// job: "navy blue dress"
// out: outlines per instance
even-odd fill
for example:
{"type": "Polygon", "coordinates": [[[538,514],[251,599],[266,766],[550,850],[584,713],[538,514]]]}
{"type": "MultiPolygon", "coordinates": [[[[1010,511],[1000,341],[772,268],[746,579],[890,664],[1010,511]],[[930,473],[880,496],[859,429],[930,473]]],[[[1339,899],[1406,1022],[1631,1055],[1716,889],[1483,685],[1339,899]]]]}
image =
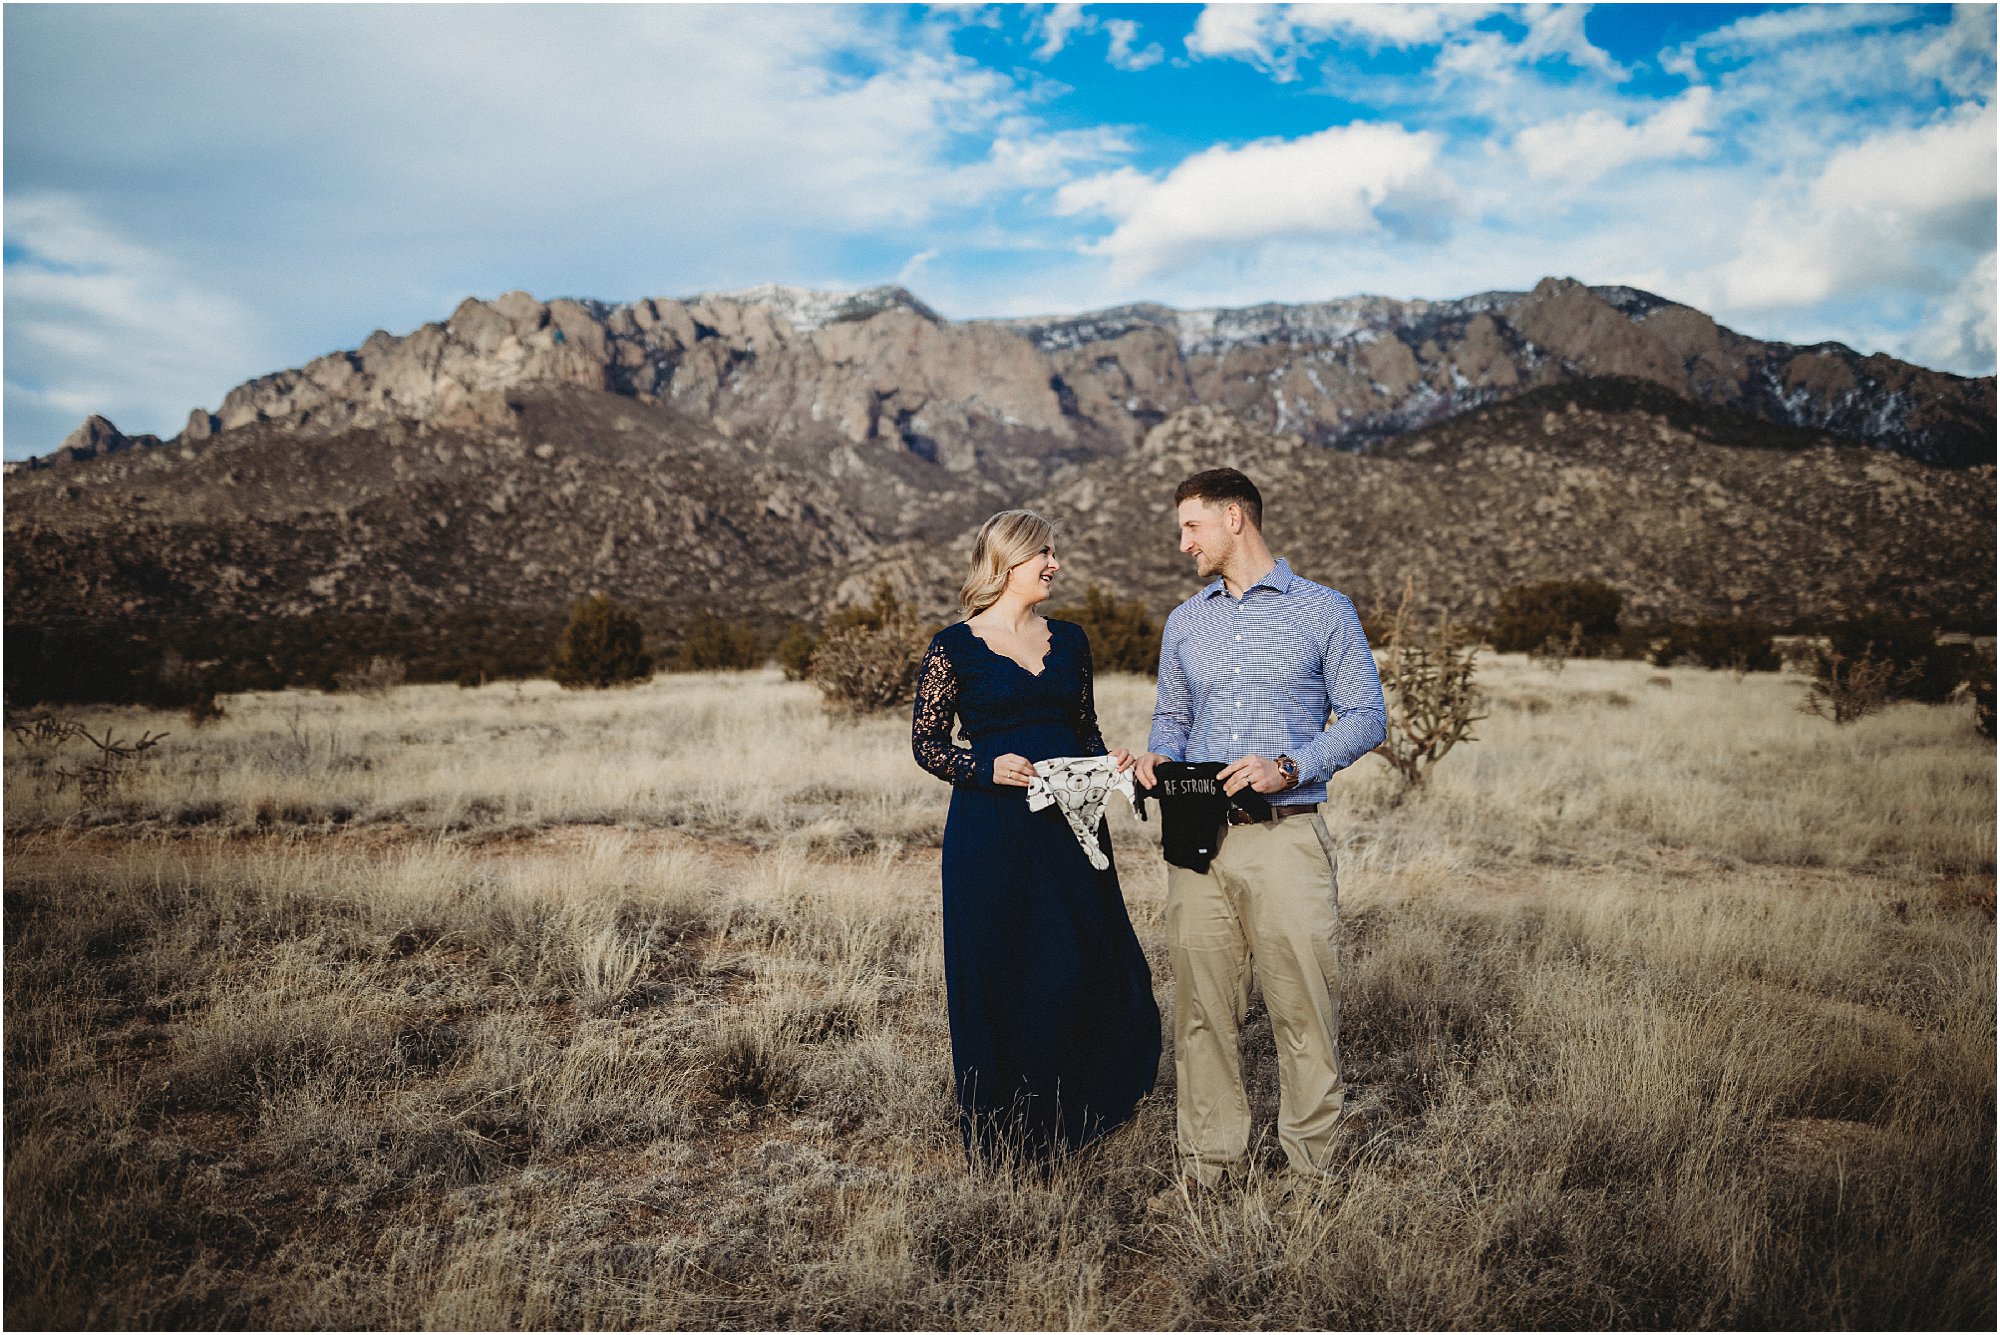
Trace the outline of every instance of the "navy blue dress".
{"type": "MultiPolygon", "coordinates": [[[[923,768],[955,785],[942,843],[944,960],[955,1085],[965,1143],[989,1150],[1004,1136],[1034,1154],[1078,1148],[1124,1122],[1154,1085],[1160,1051],[1160,1023],[1148,967],[1124,906],[1114,863],[1096,871],[1056,806],[1029,811],[1025,788],[992,783],[994,758],[1012,752],[1033,760],[1106,753],[1095,712],[1088,638],[1080,626],[1051,620],[1049,654],[1039,676],[986,645],[962,622],[935,635],[922,662],[913,721],[913,751],[923,768]],[[952,744],[954,715],[970,748],[952,744]]],[[[1097,839],[1108,860],[1112,849],[1102,824],[1097,839]]]]}

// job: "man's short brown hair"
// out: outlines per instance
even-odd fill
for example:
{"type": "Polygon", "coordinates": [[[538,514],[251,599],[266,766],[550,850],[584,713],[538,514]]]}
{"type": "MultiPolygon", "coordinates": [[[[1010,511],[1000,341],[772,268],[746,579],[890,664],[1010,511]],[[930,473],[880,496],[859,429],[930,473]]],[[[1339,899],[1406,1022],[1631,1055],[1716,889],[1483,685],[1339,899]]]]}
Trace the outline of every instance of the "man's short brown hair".
{"type": "Polygon", "coordinates": [[[1232,502],[1239,505],[1251,527],[1261,529],[1262,498],[1258,489],[1244,473],[1232,468],[1216,468],[1194,474],[1180,484],[1174,496],[1175,506],[1188,499],[1197,498],[1215,507],[1232,502]]]}

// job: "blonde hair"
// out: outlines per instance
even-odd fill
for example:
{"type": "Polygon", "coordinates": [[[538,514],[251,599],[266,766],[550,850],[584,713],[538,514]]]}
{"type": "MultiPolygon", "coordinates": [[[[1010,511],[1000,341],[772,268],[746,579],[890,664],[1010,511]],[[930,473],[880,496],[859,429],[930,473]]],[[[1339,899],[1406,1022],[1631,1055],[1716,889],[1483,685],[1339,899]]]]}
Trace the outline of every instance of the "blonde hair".
{"type": "Polygon", "coordinates": [[[1030,510],[1007,510],[995,514],[981,525],[974,542],[971,572],[960,592],[960,601],[968,618],[993,605],[1000,597],[1012,568],[1054,542],[1055,528],[1050,521],[1030,510]]]}

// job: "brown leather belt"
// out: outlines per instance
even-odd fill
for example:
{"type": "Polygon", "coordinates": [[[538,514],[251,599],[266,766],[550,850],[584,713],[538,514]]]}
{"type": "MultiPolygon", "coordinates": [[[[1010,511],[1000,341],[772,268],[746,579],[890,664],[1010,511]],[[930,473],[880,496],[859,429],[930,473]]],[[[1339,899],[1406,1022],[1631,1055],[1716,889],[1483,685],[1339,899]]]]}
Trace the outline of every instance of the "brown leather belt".
{"type": "Polygon", "coordinates": [[[1306,804],[1272,805],[1269,818],[1256,817],[1238,807],[1229,808],[1226,819],[1230,825],[1243,825],[1257,823],[1274,823],[1290,817],[1313,814],[1317,809],[1316,805],[1306,804]]]}

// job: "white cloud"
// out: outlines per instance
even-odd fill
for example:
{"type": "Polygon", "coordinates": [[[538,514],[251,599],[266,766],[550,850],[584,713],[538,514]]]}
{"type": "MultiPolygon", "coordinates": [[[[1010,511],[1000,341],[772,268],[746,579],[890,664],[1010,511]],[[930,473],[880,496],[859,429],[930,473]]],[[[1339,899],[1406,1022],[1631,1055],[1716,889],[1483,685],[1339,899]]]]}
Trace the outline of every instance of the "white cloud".
{"type": "Polygon", "coordinates": [[[1439,61],[1446,70],[1497,74],[1513,66],[1555,58],[1614,80],[1626,74],[1605,52],[1588,41],[1583,25],[1588,5],[1387,4],[1254,5],[1210,4],[1204,8],[1185,45],[1192,56],[1244,59],[1284,83],[1297,79],[1298,65],[1329,40],[1351,41],[1372,50],[1442,46],[1439,61]],[[1518,38],[1475,28],[1492,15],[1504,15],[1526,29],[1518,38]]]}
{"type": "Polygon", "coordinates": [[[1777,51],[1826,38],[1847,38],[1863,31],[1903,22],[1918,13],[1912,6],[1865,4],[1807,4],[1752,15],[1700,36],[1663,57],[1681,68],[1691,68],[1698,57],[1741,59],[1777,51]]]}
{"type": "Polygon", "coordinates": [[[1157,181],[1128,166],[1071,181],[1060,188],[1056,196],[1056,212],[1061,216],[1098,215],[1117,218],[1129,216],[1157,186],[1157,181]]]}
{"type": "Polygon", "coordinates": [[[104,414],[129,433],[178,432],[195,397],[206,393],[211,409],[230,386],[270,367],[257,365],[255,349],[261,321],[241,304],[202,285],[185,267],[102,224],[78,198],[38,192],[8,202],[5,243],[12,254],[6,272],[8,395],[43,414],[46,438],[19,442],[15,454],[45,452],[88,414],[104,414]],[[172,405],[173,420],[162,420],[162,405],[172,405]]]}
{"type": "Polygon", "coordinates": [[[1989,374],[1996,358],[1996,257],[1990,252],[1973,265],[1950,292],[1928,306],[1912,331],[1894,330],[1886,334],[1882,345],[1897,349],[1898,355],[1922,365],[1956,370],[1968,374],[1989,374]]]}
{"type": "Polygon", "coordinates": [[[1280,7],[1272,4],[1209,4],[1202,8],[1185,42],[1187,48],[1192,54],[1217,57],[1267,55],[1264,35],[1279,21],[1280,7]]]}
{"type": "Polygon", "coordinates": [[[1527,6],[1521,17],[1529,29],[1518,48],[1520,57],[1527,61],[1561,58],[1579,69],[1589,70],[1612,80],[1622,80],[1628,73],[1600,49],[1589,41],[1584,26],[1589,6],[1580,4],[1546,4],[1527,6]]]}
{"type": "Polygon", "coordinates": [[[1450,187],[1434,170],[1442,137],[1389,124],[1338,126],[1297,140],[1264,139],[1235,149],[1223,145],[1192,155],[1156,181],[1126,170],[1079,182],[1058,196],[1060,206],[1071,212],[1097,211],[1116,220],[1113,231],[1090,249],[1111,258],[1113,283],[1143,280],[1209,248],[1245,250],[1282,238],[1372,233],[1401,226],[1399,211],[1412,200],[1440,200],[1450,187]]]}
{"type": "Polygon", "coordinates": [[[1593,182],[1616,169],[1641,161],[1703,156],[1713,150],[1714,140],[1706,133],[1711,119],[1712,89],[1696,86],[1638,121],[1629,121],[1622,115],[1597,108],[1566,119],[1531,126],[1517,133],[1512,144],[1533,179],[1558,182],[1574,188],[1593,182]]]}
{"type": "Polygon", "coordinates": [[[896,284],[909,288],[917,286],[926,267],[940,255],[940,249],[933,247],[912,255],[897,273],[895,280],[896,284]]]}
{"type": "Polygon", "coordinates": [[[1372,48],[1405,48],[1437,44],[1499,10],[1499,6],[1479,4],[1388,4],[1313,4],[1293,6],[1291,12],[1302,32],[1355,37],[1372,48]]]}
{"type": "Polygon", "coordinates": [[[1962,274],[1993,253],[1996,137],[1993,107],[1967,107],[1961,113],[1918,130],[1884,132],[1833,155],[1808,182],[1790,181],[1775,189],[1756,205],[1739,252],[1720,268],[1718,297],[1730,307],[1755,310],[1803,307],[1887,287],[1900,287],[1937,297],[1959,288],[1962,274]]]}
{"type": "Polygon", "coordinates": [[[1034,59],[1045,62],[1066,49],[1074,37],[1103,30],[1107,37],[1107,62],[1117,69],[1134,72],[1149,68],[1164,59],[1164,52],[1156,42],[1134,50],[1139,34],[1139,24],[1134,20],[1118,18],[1103,20],[1085,14],[1082,4],[1056,4],[1037,17],[1030,31],[1041,36],[1043,42],[1032,52],[1034,59]]]}
{"type": "Polygon", "coordinates": [[[1969,204],[1989,204],[1995,196],[1995,113],[1990,106],[1968,108],[1961,114],[1916,130],[1884,132],[1833,155],[1812,189],[1813,204],[1823,211],[1851,210],[1884,211],[1907,215],[1935,214],[1969,204]]]}
{"type": "MultiPolygon", "coordinates": [[[[868,246],[878,281],[947,226],[1106,165],[1127,149],[1116,127],[1048,128],[1028,82],[955,53],[948,23],[908,23],[895,11],[829,6],[243,6],[56,8],[8,13],[7,220],[11,237],[31,198],[59,193],[76,202],[73,225],[145,245],[126,255],[104,240],[89,249],[96,285],[16,263],[7,272],[8,377],[13,386],[76,384],[77,350],[153,338],[175,324],[174,292],[234,316],[211,340],[250,350],[213,361],[259,374],[357,343],[375,326],[404,330],[446,314],[468,291],[490,296],[511,288],[614,299],[691,292],[858,267],[835,247],[868,246]],[[111,278],[132,284],[123,299],[105,290],[111,278]]],[[[124,430],[173,432],[194,404],[230,387],[198,369],[170,376],[167,351],[126,351],[156,368],[102,392],[124,430]]],[[[9,454],[45,450],[75,423],[67,407],[9,389],[9,454]]],[[[47,235],[37,253],[60,262],[47,235]]]]}
{"type": "Polygon", "coordinates": [[[1728,91],[1732,109],[1789,136],[1811,141],[1822,126],[1835,138],[1872,103],[1876,117],[1927,100],[1935,89],[1950,101],[1991,99],[1994,86],[1995,8],[1991,5],[1956,6],[1948,23],[1935,23],[1936,7],[1825,4],[1755,14],[1659,56],[1663,70],[1728,91]]]}
{"type": "Polygon", "coordinates": [[[1993,89],[1992,68],[1995,46],[1995,7],[1990,4],[1962,4],[1954,7],[1952,22],[1927,40],[1921,40],[1909,53],[1907,64],[1913,76],[1934,80],[1953,98],[1991,97],[1993,89]]]}
{"type": "Polygon", "coordinates": [[[1062,51],[1073,33],[1088,24],[1080,3],[1055,4],[1041,16],[1038,27],[1043,37],[1042,45],[1034,51],[1034,58],[1043,61],[1049,60],[1062,51]]]}
{"type": "Polygon", "coordinates": [[[1140,71],[1159,63],[1164,57],[1164,51],[1156,42],[1135,51],[1133,45],[1138,35],[1138,24],[1132,20],[1112,19],[1103,23],[1108,36],[1107,59],[1113,66],[1126,71],[1140,71]]]}

